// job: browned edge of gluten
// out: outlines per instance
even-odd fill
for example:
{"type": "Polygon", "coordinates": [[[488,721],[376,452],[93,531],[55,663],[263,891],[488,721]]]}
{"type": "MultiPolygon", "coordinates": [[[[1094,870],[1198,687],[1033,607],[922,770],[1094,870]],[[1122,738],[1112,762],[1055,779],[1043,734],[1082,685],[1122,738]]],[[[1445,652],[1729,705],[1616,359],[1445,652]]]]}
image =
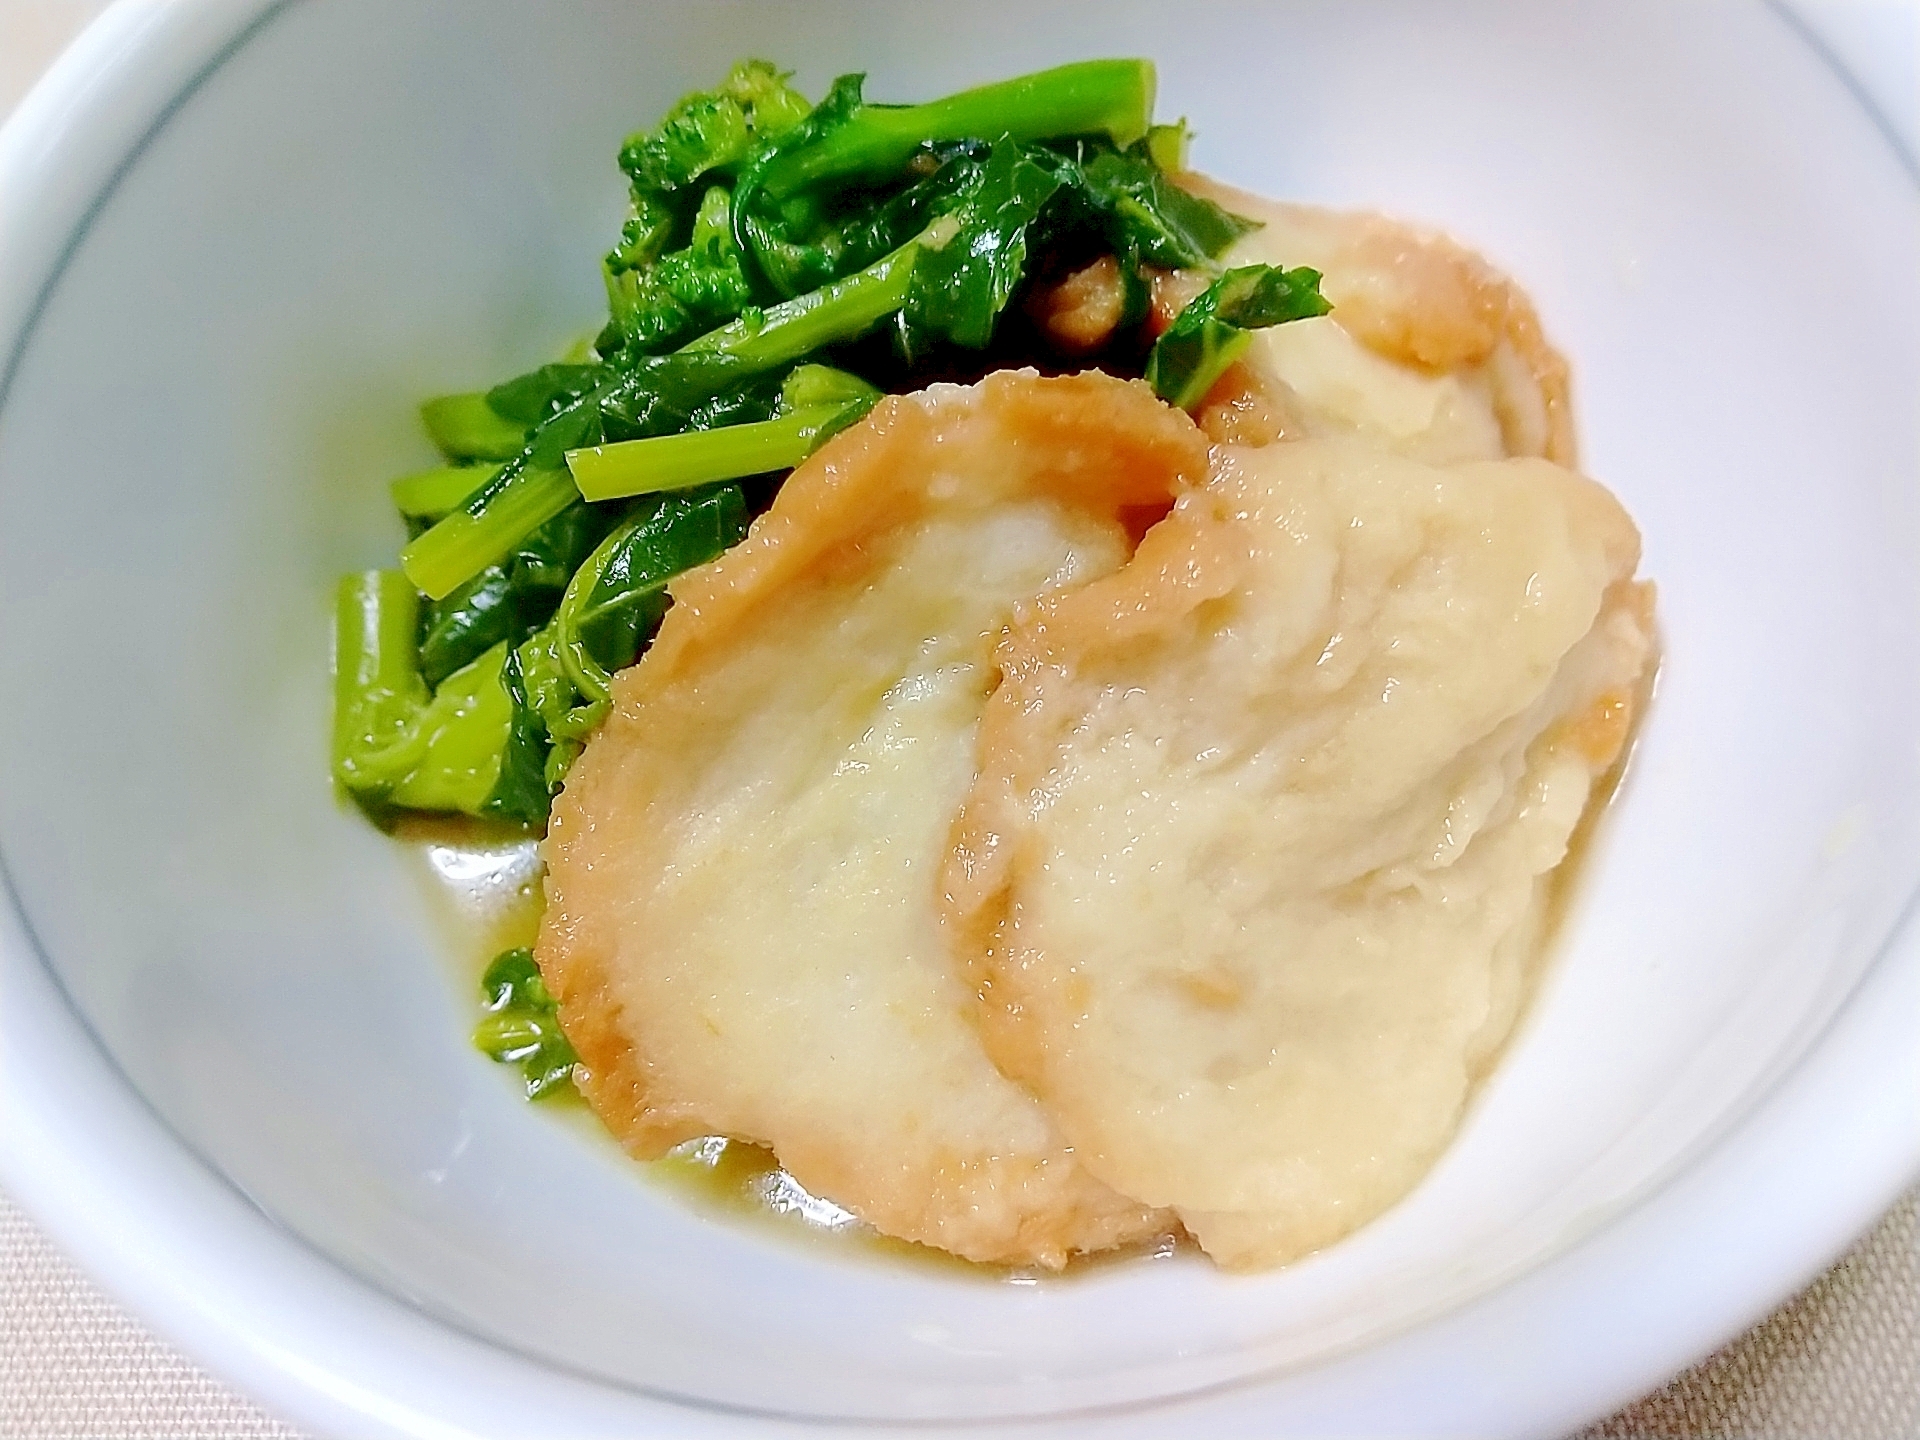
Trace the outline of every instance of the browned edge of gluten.
{"type": "MultiPolygon", "coordinates": [[[[1186,414],[1158,402],[1143,385],[1094,372],[1044,379],[1029,371],[1002,371],[961,395],[889,396],[865,421],[841,433],[793,472],[746,539],[713,562],[680,576],[668,588],[673,601],[653,644],[635,665],[616,678],[609,726],[638,723],[643,705],[690,704],[702,661],[788,586],[808,584],[866,563],[885,534],[911,522],[930,506],[918,457],[958,404],[989,406],[1011,435],[1024,443],[1046,442],[1050,465],[1033,469],[1036,489],[1071,504],[1111,512],[1125,524],[1141,510],[1160,511],[1206,478],[1207,442],[1186,414]]],[[[567,910],[564,883],[566,850],[593,824],[588,801],[596,760],[590,741],[556,801],[543,855],[547,862],[546,901],[535,953],[564,1030],[580,1058],[579,1085],[595,1112],[630,1153],[647,1159],[710,1131],[696,1112],[659,1101],[650,1091],[647,1062],[622,1027],[612,944],[567,910]]]]}
{"type": "MultiPolygon", "coordinates": [[[[1323,292],[1333,306],[1332,318],[1360,343],[1387,358],[1433,372],[1482,365],[1492,359],[1502,340],[1512,347],[1537,391],[1545,418],[1544,458],[1577,469],[1578,452],[1572,409],[1570,365],[1548,340],[1531,300],[1517,284],[1479,254],[1442,233],[1371,212],[1349,211],[1272,201],[1192,171],[1180,174],[1179,185],[1230,210],[1256,219],[1262,212],[1285,215],[1324,233],[1329,243],[1286,263],[1310,265],[1324,272],[1323,292]]],[[[1494,397],[1505,430],[1512,398],[1503,396],[1497,374],[1494,397]]]]}

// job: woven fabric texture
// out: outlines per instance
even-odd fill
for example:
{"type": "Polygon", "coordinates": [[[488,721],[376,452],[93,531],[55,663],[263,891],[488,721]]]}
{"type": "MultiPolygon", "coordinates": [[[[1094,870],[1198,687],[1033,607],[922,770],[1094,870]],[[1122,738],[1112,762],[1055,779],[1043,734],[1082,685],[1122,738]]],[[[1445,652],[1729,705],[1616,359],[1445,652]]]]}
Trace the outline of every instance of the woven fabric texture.
{"type": "Polygon", "coordinates": [[[1746,1335],[1655,1394],[1582,1434],[1580,1440],[1901,1440],[1920,1438],[1920,1191],[1910,1192],[1874,1231],[1815,1284],[1746,1335]]]}
{"type": "Polygon", "coordinates": [[[0,1195],[0,1436],[7,1440],[300,1440],[299,1433],[272,1419],[156,1339],[98,1291],[6,1197],[0,1195]]]}

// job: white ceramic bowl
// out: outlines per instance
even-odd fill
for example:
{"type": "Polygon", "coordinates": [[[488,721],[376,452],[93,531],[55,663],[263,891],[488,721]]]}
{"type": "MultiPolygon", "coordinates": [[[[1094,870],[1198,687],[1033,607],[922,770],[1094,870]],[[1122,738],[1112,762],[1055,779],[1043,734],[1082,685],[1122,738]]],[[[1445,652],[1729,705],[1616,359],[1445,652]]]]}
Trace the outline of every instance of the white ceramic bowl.
{"type": "Polygon", "coordinates": [[[1900,925],[1920,872],[1920,469],[1912,407],[1920,388],[1920,212],[1912,173],[1802,33],[1762,5],[1114,5],[532,5],[210,2],[116,10],[70,55],[0,137],[0,1065],[5,1183],[126,1301],[186,1348],[306,1427],[351,1436],[735,1435],[776,1421],[998,1423],[996,1434],[1549,1435],[1606,1410],[1722,1340],[1809,1276],[1888,1203],[1920,1164],[1920,942],[1900,925]],[[550,355],[600,315],[594,261],[619,220],[618,140],[745,51],[795,64],[806,87],[860,67],[878,97],[912,98],[1088,52],[1154,55],[1166,113],[1193,117],[1201,167],[1255,189],[1438,220],[1516,272],[1576,365],[1587,460],[1641,519],[1666,633],[1663,687],[1565,948],[1512,1052],[1432,1178],[1388,1218],[1277,1275],[1227,1279],[1198,1262],[1118,1264],[1066,1282],[1019,1286],[820,1251],[688,1207],[590,1136],[527,1107],[465,1041],[472,1002],[396,849],[330,799],[324,768],[326,597],[334,573],[392,556],[383,481],[428,457],[412,417],[417,396],[486,382],[550,355]]]}

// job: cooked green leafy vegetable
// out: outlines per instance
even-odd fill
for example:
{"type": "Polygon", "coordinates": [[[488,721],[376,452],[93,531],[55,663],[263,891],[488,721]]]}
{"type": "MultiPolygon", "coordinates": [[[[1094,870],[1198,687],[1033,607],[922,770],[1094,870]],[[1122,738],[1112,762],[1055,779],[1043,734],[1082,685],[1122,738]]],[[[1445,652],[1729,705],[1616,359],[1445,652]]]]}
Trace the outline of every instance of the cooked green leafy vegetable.
{"type": "Polygon", "coordinates": [[[1251,344],[1251,330],[1325,314],[1331,309],[1319,291],[1320,273],[1304,267],[1286,270],[1261,264],[1231,269],[1183,309],[1156,342],[1144,375],[1163,399],[1184,409],[1198,405],[1226,369],[1251,344]]]}
{"type": "Polygon", "coordinates": [[[576,500],[521,542],[507,557],[482,571],[449,594],[424,606],[419,644],[419,666],[424,679],[433,687],[503,639],[516,645],[551,616],[577,570],[616,521],[617,515],[576,500]]]}
{"type": "MultiPolygon", "coordinates": [[[[775,201],[824,184],[872,183],[894,178],[922,147],[938,143],[1003,137],[1016,143],[1066,137],[1103,135],[1122,148],[1148,133],[1156,80],[1151,63],[1137,58],[1079,62],[967,90],[930,103],[904,106],[851,103],[816,133],[806,133],[800,143],[780,148],[756,176],[759,185],[775,201]]],[[[853,80],[858,95],[858,77],[844,77],[839,86],[853,80]]]]}
{"type": "Polygon", "coordinates": [[[407,522],[436,521],[461,504],[464,499],[492,478],[497,467],[473,464],[463,464],[435,468],[402,476],[391,483],[390,492],[396,508],[407,522]]]}
{"type": "Polygon", "coordinates": [[[515,818],[512,803],[497,793],[513,728],[513,701],[501,679],[510,648],[503,640],[445,679],[431,692],[419,672],[416,639],[418,596],[396,572],[374,571],[344,577],[337,596],[334,770],[342,785],[368,805],[515,818]]]}
{"type": "Polygon", "coordinates": [[[1009,139],[994,143],[971,184],[957,195],[951,217],[956,233],[917,262],[906,314],[907,324],[930,336],[942,336],[968,349],[982,349],[991,341],[998,318],[1027,272],[1029,230],[1064,182],[1056,168],[1033,160],[1009,139]]]}
{"type": "Polygon", "coordinates": [[[573,1068],[579,1058],[561,1030],[555,1002],[547,988],[529,949],[517,948],[502,952],[488,965],[481,982],[484,1013],[473,1034],[474,1046],[498,1062],[517,1065],[523,1073],[527,1098],[537,1099],[573,1089],[573,1068]]]}
{"type": "Polygon", "coordinates": [[[607,712],[612,672],[630,666],[650,639],[667,609],[666,584],[676,575],[714,559],[746,535],[748,516],[744,497],[738,485],[723,484],[699,491],[649,497],[582,563],[549,625],[522,645],[519,655],[534,707],[552,736],[552,752],[545,765],[548,782],[557,785],[580,747],[607,712]]]}
{"type": "Polygon", "coordinates": [[[436,446],[451,461],[494,460],[512,458],[525,444],[526,425],[515,423],[492,408],[485,394],[448,395],[427,401],[421,408],[422,421],[436,446]]]}
{"type": "MultiPolygon", "coordinates": [[[[1258,327],[1325,312],[1314,272],[1255,266],[1222,272],[1218,257],[1253,224],[1180,187],[1188,140],[1185,124],[1153,124],[1154,69],[1142,59],[1086,60],[904,107],[866,101],[862,75],[842,75],[813,106],[768,62],[742,61],[714,89],[685,95],[654,128],[629,136],[618,157],[629,186],[630,213],[602,265],[609,319],[592,343],[487,390],[428,400],[421,419],[448,464],[394,481],[392,496],[409,533],[398,569],[347,576],[339,593],[333,767],[338,783],[377,816],[408,808],[458,812],[538,829],[573,758],[609,710],[611,676],[644,651],[668,606],[667,583],[736,543],[781,476],[888,394],[1015,364],[1057,369],[1087,364],[1147,379],[1173,404],[1195,408],[1258,327]],[[1031,297],[1098,262],[1120,287],[1117,324],[1072,347],[1027,319],[1031,297]],[[1154,342],[1147,327],[1151,282],[1169,268],[1197,272],[1212,282],[1154,342]]],[[[535,1038],[539,1018],[511,996],[495,1008],[535,1038]]]]}

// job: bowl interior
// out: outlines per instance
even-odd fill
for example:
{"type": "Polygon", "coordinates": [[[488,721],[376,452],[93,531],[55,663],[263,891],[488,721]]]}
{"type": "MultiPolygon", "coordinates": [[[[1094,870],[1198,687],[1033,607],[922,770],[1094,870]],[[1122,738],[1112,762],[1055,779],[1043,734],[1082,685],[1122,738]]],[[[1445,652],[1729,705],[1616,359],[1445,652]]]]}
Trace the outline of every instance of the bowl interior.
{"type": "Polygon", "coordinates": [[[469,1332],[580,1372],[664,1394],[797,1414],[885,1418],[1025,1415],[1170,1395],[1360,1345],[1457,1304],[1565,1247],[1695,1156],[1802,1052],[1870,963],[1920,874],[1920,755],[1911,738],[1920,660],[1913,397],[1920,385],[1913,188],[1854,101],[1787,27],[1763,7],[1450,5],[1205,6],[1169,27],[1165,5],[1065,5],[893,6],[334,3],[281,10],[189,93],[87,223],[24,346],[0,415],[0,856],[49,966],[116,1061],[175,1133],[297,1237],[373,1284],[469,1332]],[[805,89],[865,68],[874,97],[911,99],[1090,52],[1153,55],[1165,114],[1191,117],[1198,168],[1269,194],[1385,209],[1446,227],[1520,278],[1574,366],[1586,463],[1639,518],[1660,600],[1666,662],[1656,704],[1532,1013],[1449,1154],[1412,1198],[1352,1239],[1279,1274],[1228,1279],[1187,1258],[1106,1265],[1055,1283],[1022,1284],[791,1239],[687,1204],[582,1125],[530,1107],[467,1043],[474,973],[439,917],[419,860],[333,802],[326,775],[328,593],[338,571],[390,562],[399,538],[384,482],[431,459],[413,404],[544,361],[601,319],[595,264],[623,215],[618,142],[748,50],[796,67],[805,89]]]}

